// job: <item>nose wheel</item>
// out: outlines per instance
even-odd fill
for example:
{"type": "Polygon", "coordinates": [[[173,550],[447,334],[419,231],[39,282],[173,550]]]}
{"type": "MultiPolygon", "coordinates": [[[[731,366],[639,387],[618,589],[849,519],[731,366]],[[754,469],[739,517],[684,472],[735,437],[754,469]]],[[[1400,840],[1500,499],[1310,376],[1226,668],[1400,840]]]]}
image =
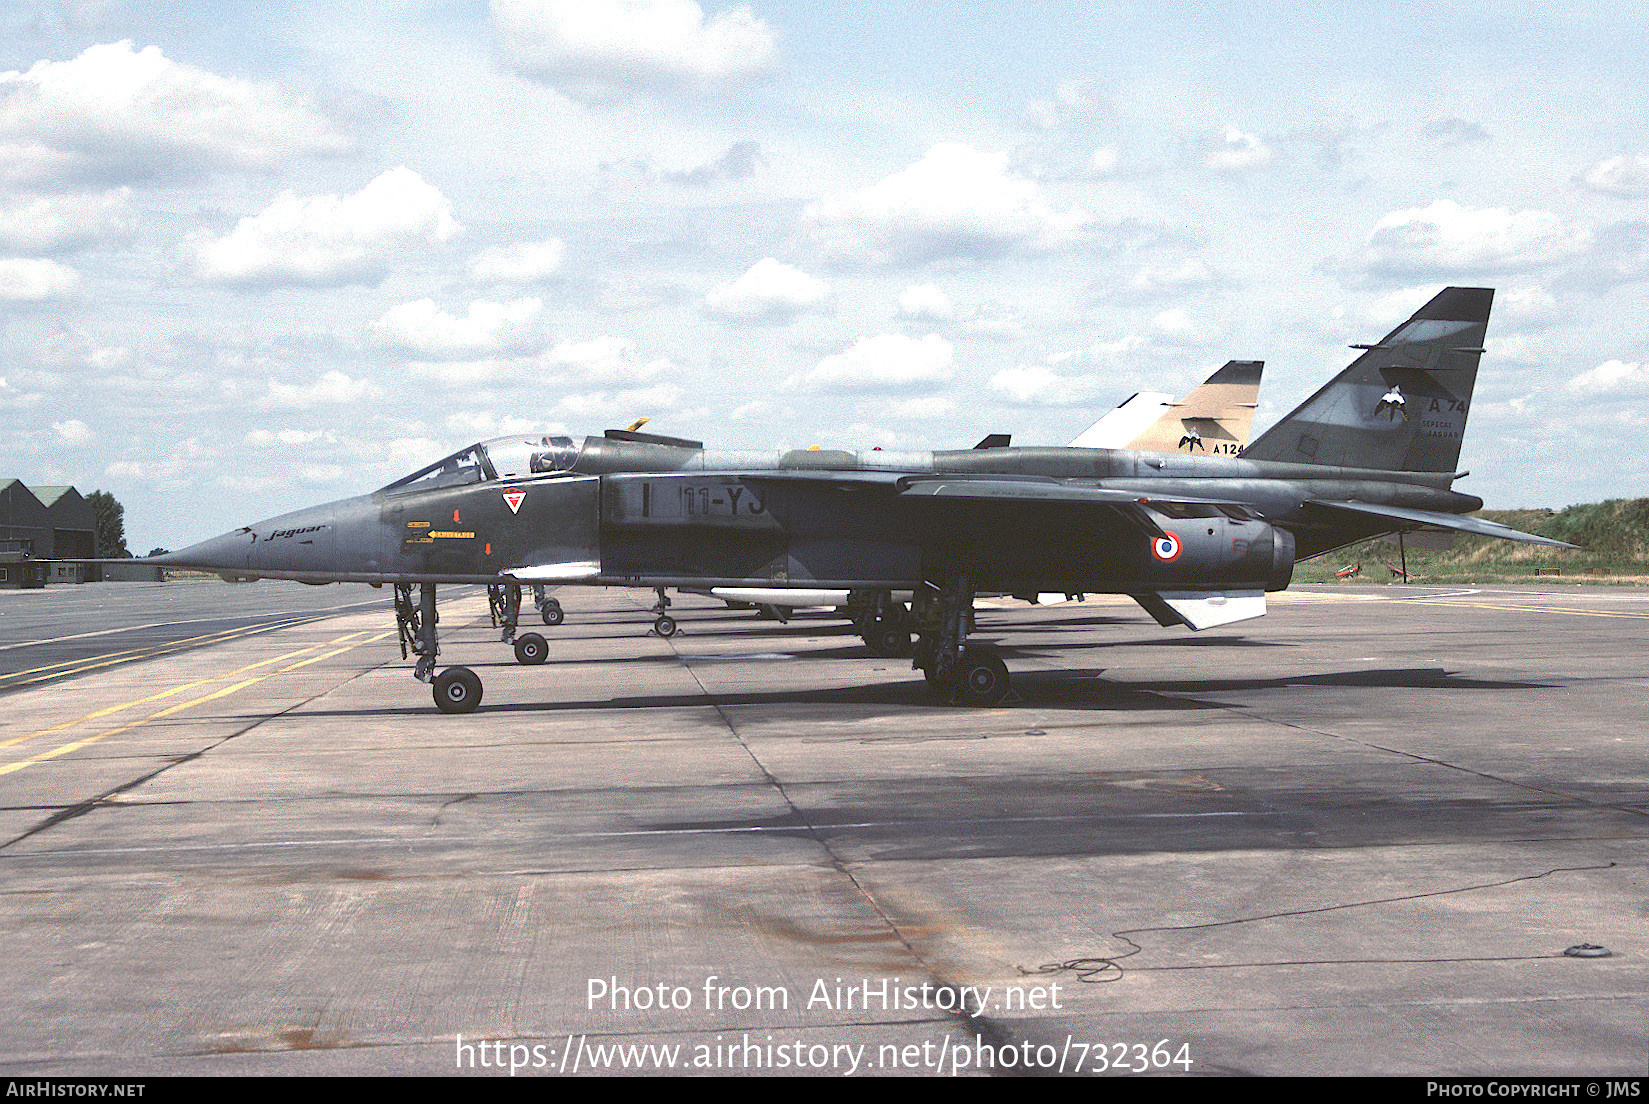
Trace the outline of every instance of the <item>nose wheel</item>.
{"type": "MultiPolygon", "coordinates": [[[[481,679],[469,668],[454,666],[435,674],[436,658],[439,652],[436,627],[437,621],[435,583],[420,583],[417,601],[413,600],[411,584],[396,584],[394,604],[404,660],[410,655],[417,655],[414,673],[418,680],[431,683],[434,704],[442,713],[457,714],[473,712],[481,701],[483,690],[481,679]]],[[[519,655],[523,641],[536,640],[543,650],[548,651],[543,638],[534,634],[528,634],[515,644],[519,655]]]]}
{"type": "Polygon", "coordinates": [[[547,657],[547,642],[544,637],[536,633],[525,633],[514,642],[514,651],[518,663],[522,665],[539,665],[544,663],[547,657]]]}
{"type": "Polygon", "coordinates": [[[451,714],[459,714],[473,712],[479,704],[483,693],[482,681],[472,671],[464,667],[450,667],[434,679],[433,694],[435,703],[440,711],[451,714]]]}

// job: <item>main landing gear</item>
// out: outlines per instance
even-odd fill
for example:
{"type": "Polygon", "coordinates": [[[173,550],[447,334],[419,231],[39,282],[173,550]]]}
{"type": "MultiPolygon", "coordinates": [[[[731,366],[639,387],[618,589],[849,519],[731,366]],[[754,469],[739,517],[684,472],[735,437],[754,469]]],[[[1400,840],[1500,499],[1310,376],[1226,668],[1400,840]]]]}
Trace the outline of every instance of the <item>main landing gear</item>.
{"type": "Polygon", "coordinates": [[[850,595],[850,605],[855,606],[855,626],[870,653],[879,657],[892,658],[912,655],[911,618],[904,605],[894,600],[887,590],[878,590],[866,593],[850,595]]]}
{"type": "Polygon", "coordinates": [[[665,587],[659,586],[655,588],[657,601],[651,609],[656,615],[652,630],[662,638],[669,638],[674,636],[678,630],[677,622],[665,612],[671,603],[667,596],[665,587]]]}
{"type": "Polygon", "coordinates": [[[924,584],[914,597],[919,637],[913,649],[913,668],[922,670],[927,682],[945,702],[989,707],[1000,703],[1010,691],[1011,683],[1005,663],[988,646],[967,644],[967,634],[972,629],[974,589],[966,574],[954,573],[924,584]]]}
{"type": "MultiPolygon", "coordinates": [[[[516,637],[523,589],[519,584],[498,583],[487,586],[494,627],[502,628],[501,638],[504,643],[513,644],[516,661],[523,665],[540,665],[547,659],[547,641],[542,635],[530,632],[516,637]]],[[[535,587],[535,603],[541,612],[546,625],[558,624],[564,619],[559,603],[554,599],[544,599],[543,587],[535,587]]]]}
{"type": "Polygon", "coordinates": [[[557,598],[547,596],[544,585],[534,585],[534,601],[535,607],[540,613],[544,625],[553,627],[562,624],[565,615],[557,598]]]}
{"type": "Polygon", "coordinates": [[[523,665],[540,665],[547,659],[547,641],[542,635],[530,632],[516,637],[522,596],[521,585],[498,583],[487,586],[494,627],[502,628],[501,638],[504,643],[513,644],[517,662],[523,665]]]}
{"type": "Polygon", "coordinates": [[[466,713],[474,711],[480,702],[483,690],[480,678],[466,667],[450,667],[436,675],[434,670],[438,651],[435,583],[419,583],[418,601],[413,601],[411,584],[396,584],[394,604],[403,656],[418,655],[414,677],[431,684],[436,706],[444,713],[466,713]]]}

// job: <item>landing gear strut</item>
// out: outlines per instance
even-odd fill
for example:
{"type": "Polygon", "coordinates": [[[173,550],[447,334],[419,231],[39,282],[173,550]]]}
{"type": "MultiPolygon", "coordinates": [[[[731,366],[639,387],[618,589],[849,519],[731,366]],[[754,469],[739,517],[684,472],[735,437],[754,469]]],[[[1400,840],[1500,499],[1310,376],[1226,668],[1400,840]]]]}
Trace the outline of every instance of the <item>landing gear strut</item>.
{"type": "Polygon", "coordinates": [[[520,584],[493,583],[488,585],[489,603],[494,627],[502,627],[501,640],[505,643],[514,643],[522,596],[520,584]]]}
{"type": "Polygon", "coordinates": [[[433,685],[433,697],[438,708],[445,713],[468,713],[476,708],[482,697],[482,683],[478,676],[465,667],[451,667],[435,676],[434,669],[439,650],[437,636],[436,587],[433,582],[419,583],[419,599],[414,604],[410,584],[396,583],[394,603],[403,657],[413,654],[419,656],[415,669],[415,678],[433,685]]]}
{"type": "Polygon", "coordinates": [[[981,706],[997,705],[1007,696],[1011,684],[1006,666],[993,650],[981,645],[967,645],[967,634],[972,629],[974,588],[965,574],[958,572],[927,583],[915,595],[920,636],[913,650],[913,667],[922,670],[929,685],[947,702],[981,706]]]}
{"type": "Polygon", "coordinates": [[[653,627],[653,631],[662,638],[671,638],[677,633],[677,622],[665,612],[671,603],[666,594],[665,587],[660,586],[655,588],[657,596],[657,601],[650,611],[657,615],[653,627]]]}
{"type": "Polygon", "coordinates": [[[856,622],[860,635],[869,651],[875,656],[891,658],[910,655],[912,649],[910,618],[903,604],[895,601],[887,590],[876,590],[864,596],[856,622]]]}
{"type": "Polygon", "coordinates": [[[513,644],[517,662],[524,665],[541,665],[547,657],[547,643],[544,637],[536,633],[527,633],[517,638],[515,632],[518,624],[522,593],[520,584],[499,584],[488,585],[489,600],[495,626],[502,626],[501,640],[506,643],[513,644]]]}

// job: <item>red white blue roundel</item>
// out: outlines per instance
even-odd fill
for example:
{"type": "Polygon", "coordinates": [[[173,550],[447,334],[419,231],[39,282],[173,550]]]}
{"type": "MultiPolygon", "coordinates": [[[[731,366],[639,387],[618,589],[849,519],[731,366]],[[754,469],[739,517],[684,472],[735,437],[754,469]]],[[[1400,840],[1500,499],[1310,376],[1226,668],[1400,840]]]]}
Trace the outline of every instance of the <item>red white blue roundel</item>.
{"type": "Polygon", "coordinates": [[[1163,536],[1153,539],[1151,546],[1151,550],[1154,557],[1163,562],[1171,562],[1177,559],[1182,551],[1182,545],[1180,539],[1174,534],[1170,532],[1164,532],[1163,536]]]}

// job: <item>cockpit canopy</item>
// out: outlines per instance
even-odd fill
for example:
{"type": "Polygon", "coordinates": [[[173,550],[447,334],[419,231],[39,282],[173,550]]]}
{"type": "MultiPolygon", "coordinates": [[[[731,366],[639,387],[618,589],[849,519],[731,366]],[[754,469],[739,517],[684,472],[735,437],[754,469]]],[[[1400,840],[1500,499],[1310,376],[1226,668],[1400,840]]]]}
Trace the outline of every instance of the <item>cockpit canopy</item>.
{"type": "Polygon", "coordinates": [[[492,480],[524,480],[571,470],[577,463],[582,446],[569,436],[548,436],[529,438],[516,436],[499,438],[472,445],[381,488],[384,492],[400,494],[469,484],[492,480]]]}

